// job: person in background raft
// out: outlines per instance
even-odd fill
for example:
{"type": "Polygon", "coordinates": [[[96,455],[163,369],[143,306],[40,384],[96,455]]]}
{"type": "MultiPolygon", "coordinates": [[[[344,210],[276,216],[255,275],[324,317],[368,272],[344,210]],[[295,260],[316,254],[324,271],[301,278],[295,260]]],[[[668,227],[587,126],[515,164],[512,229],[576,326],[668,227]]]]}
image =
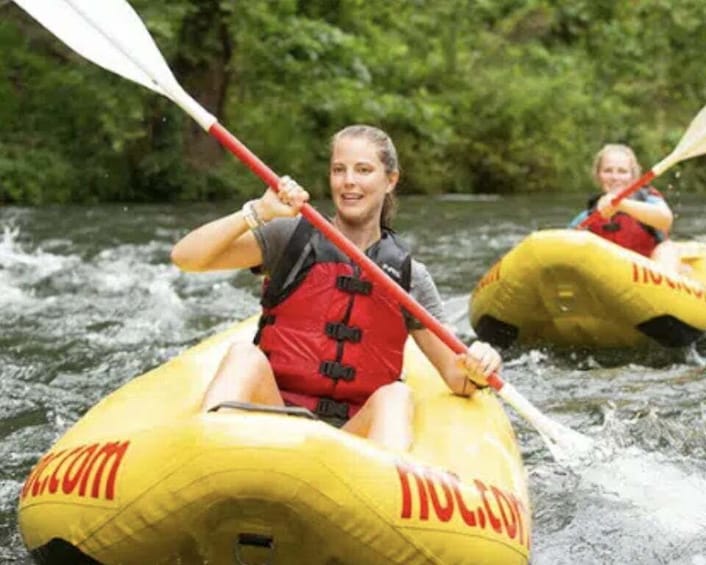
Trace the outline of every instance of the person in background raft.
{"type": "Polygon", "coordinates": [[[673,220],[672,212],[660,192],[650,186],[643,187],[628,197],[621,200],[615,207],[611,205],[611,199],[618,193],[640,177],[641,169],[633,150],[628,146],[620,144],[606,144],[595,156],[593,168],[593,177],[604,193],[590,199],[586,210],[577,215],[568,226],[572,228],[577,227],[595,210],[599,212],[593,215],[585,227],[592,232],[619,245],[637,252],[679,272],[681,268],[680,258],[678,252],[668,236],[673,220]]]}
{"type": "MultiPolygon", "coordinates": [[[[390,449],[406,451],[412,443],[413,400],[410,388],[402,380],[403,348],[409,333],[455,394],[468,396],[502,365],[499,354],[487,343],[475,341],[465,354],[456,355],[438,337],[406,313],[298,213],[310,195],[290,178],[282,177],[277,192],[268,188],[261,198],[245,203],[241,210],[196,228],[173,247],[172,261],[185,271],[254,268],[266,274],[261,301],[263,309],[254,343],[233,343],[224,357],[203,399],[204,412],[224,401],[303,406],[352,433],[369,438],[390,449]]],[[[395,147],[385,132],[367,125],[354,125],[341,130],[332,138],[329,177],[335,212],[332,224],[366,254],[439,320],[444,314],[439,294],[425,266],[411,258],[405,245],[389,227],[395,206],[394,191],[400,175],[395,147]]]]}

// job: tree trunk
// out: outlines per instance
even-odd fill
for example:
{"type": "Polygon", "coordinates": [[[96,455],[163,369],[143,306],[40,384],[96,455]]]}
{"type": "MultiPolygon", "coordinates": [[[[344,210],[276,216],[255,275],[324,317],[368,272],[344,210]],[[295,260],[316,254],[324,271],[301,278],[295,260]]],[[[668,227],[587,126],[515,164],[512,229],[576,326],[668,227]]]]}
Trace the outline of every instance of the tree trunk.
{"type": "MultiPolygon", "coordinates": [[[[228,15],[221,11],[218,0],[199,0],[193,3],[193,10],[184,20],[180,34],[178,54],[174,64],[175,74],[182,85],[202,106],[221,120],[225,120],[224,109],[230,76],[229,67],[232,51],[232,42],[228,32],[227,19],[228,15]]],[[[204,133],[194,121],[190,120],[185,123],[183,134],[184,146],[184,156],[189,165],[199,169],[207,169],[218,165],[225,155],[218,142],[204,133]]]]}

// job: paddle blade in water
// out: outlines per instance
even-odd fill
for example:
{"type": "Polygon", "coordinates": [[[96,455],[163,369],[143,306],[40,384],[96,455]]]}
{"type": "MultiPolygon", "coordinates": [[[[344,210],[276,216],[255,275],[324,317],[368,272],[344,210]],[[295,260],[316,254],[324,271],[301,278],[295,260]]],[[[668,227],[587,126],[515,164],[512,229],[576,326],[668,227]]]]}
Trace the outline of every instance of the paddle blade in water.
{"type": "Polygon", "coordinates": [[[675,164],[686,159],[702,155],[706,153],[706,107],[703,107],[694,119],[672,153],[652,168],[657,176],[675,164]]]}
{"type": "Polygon", "coordinates": [[[499,395],[530,423],[531,423],[540,434],[552,454],[557,461],[564,464],[577,464],[591,456],[596,446],[595,441],[589,437],[572,430],[553,420],[541,412],[518,392],[512,385],[507,383],[498,391],[499,395]]]}

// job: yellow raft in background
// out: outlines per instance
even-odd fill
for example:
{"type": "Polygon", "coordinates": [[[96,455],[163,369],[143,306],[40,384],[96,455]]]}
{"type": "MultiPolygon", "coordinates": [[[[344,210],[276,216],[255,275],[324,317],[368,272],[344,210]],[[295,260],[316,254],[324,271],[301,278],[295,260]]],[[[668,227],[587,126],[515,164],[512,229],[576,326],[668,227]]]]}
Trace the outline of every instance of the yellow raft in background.
{"type": "Polygon", "coordinates": [[[230,341],[251,338],[256,326],[252,319],[187,351],[166,364],[126,384],[94,407],[51,448],[30,473],[20,496],[19,517],[21,535],[36,561],[43,563],[111,563],[148,564],[167,563],[386,564],[524,564],[528,562],[531,522],[525,473],[512,428],[500,404],[491,392],[483,391],[469,400],[451,395],[431,365],[410,340],[405,354],[405,371],[416,395],[415,442],[411,454],[394,454],[322,422],[298,416],[226,408],[204,415],[197,410],[204,391],[230,341]]]}
{"type": "Polygon", "coordinates": [[[471,325],[480,338],[497,345],[506,346],[516,341],[525,344],[541,342],[565,346],[632,347],[656,342],[669,347],[686,346],[700,337],[706,328],[706,242],[677,242],[684,262],[692,268],[688,277],[677,274],[641,255],[616,245],[587,231],[575,230],[543,230],[531,234],[493,265],[477,284],[470,299],[471,325]]]}

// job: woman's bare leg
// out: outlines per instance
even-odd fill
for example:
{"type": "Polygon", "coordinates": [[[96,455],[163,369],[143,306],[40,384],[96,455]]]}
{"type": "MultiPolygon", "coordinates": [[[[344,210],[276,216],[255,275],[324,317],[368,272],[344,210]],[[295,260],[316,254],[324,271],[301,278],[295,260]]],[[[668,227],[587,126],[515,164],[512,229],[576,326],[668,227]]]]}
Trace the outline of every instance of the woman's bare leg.
{"type": "Polygon", "coordinates": [[[682,265],[680,254],[675,244],[670,240],[666,240],[656,246],[651,255],[651,258],[657,262],[670,268],[679,273],[687,274],[688,270],[688,266],[682,265]]]}
{"type": "Polygon", "coordinates": [[[396,382],[380,388],[374,393],[370,397],[356,415],[345,424],[342,429],[354,434],[369,438],[386,448],[398,451],[408,451],[413,441],[412,424],[414,410],[412,390],[407,385],[401,382],[396,382]]]}
{"type": "Polygon", "coordinates": [[[257,403],[283,406],[284,402],[277,386],[270,364],[263,352],[254,344],[246,342],[236,342],[230,346],[221,363],[204,396],[202,403],[202,410],[206,411],[224,401],[252,402],[257,403]]]}

